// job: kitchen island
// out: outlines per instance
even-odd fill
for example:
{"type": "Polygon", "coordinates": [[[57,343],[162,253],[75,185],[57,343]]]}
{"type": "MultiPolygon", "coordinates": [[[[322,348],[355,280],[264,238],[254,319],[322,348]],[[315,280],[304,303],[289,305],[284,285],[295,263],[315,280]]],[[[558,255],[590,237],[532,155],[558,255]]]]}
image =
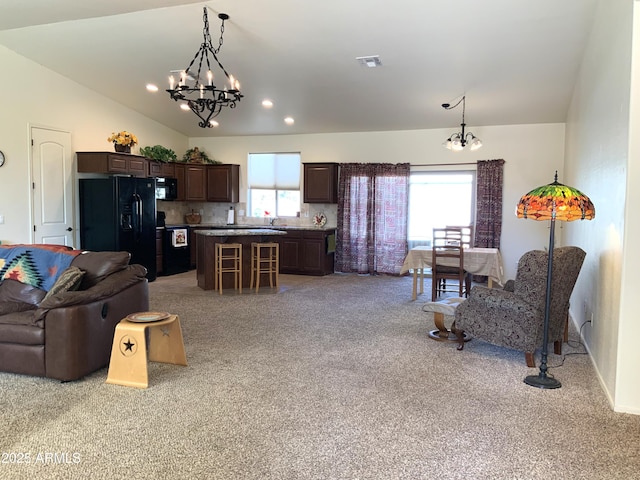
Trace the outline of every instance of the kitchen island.
{"type": "MultiPolygon", "coordinates": [[[[196,266],[198,286],[204,290],[213,290],[215,282],[215,268],[216,264],[215,253],[215,243],[238,243],[242,245],[243,266],[242,266],[243,288],[249,288],[251,265],[251,242],[271,242],[276,240],[279,236],[288,234],[284,231],[264,228],[248,229],[240,229],[228,228],[225,229],[196,230],[196,266]]],[[[233,288],[233,278],[230,274],[223,278],[223,289],[233,288]]]]}

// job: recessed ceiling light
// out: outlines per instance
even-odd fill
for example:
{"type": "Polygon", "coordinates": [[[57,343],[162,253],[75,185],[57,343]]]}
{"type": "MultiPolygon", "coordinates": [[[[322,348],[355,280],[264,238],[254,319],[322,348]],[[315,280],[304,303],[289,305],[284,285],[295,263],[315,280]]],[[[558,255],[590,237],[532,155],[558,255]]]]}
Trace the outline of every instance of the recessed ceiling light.
{"type": "Polygon", "coordinates": [[[266,99],[262,101],[262,106],[265,108],[271,108],[273,107],[273,103],[271,100],[267,99],[266,99]]]}
{"type": "Polygon", "coordinates": [[[214,127],[218,127],[219,125],[219,123],[217,121],[213,120],[211,120],[210,123],[211,126],[214,127]]]}
{"type": "Polygon", "coordinates": [[[284,122],[288,125],[293,125],[294,123],[294,119],[291,117],[286,117],[284,120],[284,122]]]}
{"type": "Polygon", "coordinates": [[[147,83],[146,88],[149,92],[157,92],[158,90],[158,86],[153,84],[148,84],[147,83]]]}
{"type": "Polygon", "coordinates": [[[180,106],[181,109],[185,111],[189,111],[190,109],[187,103],[181,103],[180,106]]]}

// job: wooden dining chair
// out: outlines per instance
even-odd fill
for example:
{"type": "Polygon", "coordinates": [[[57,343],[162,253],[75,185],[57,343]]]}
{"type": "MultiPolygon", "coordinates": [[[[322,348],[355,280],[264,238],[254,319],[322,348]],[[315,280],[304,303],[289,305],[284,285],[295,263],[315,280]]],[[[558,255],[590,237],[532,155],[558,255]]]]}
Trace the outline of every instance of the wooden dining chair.
{"type": "Polygon", "coordinates": [[[470,248],[474,246],[474,225],[458,226],[449,226],[449,225],[444,228],[449,229],[454,229],[456,230],[460,229],[460,238],[465,248],[470,248]]]}
{"type": "Polygon", "coordinates": [[[464,245],[461,236],[461,228],[456,227],[452,228],[433,228],[432,260],[431,266],[432,274],[432,301],[436,301],[437,297],[444,292],[457,292],[460,297],[468,296],[471,286],[471,277],[469,273],[464,270],[464,245]],[[446,280],[453,280],[457,282],[456,289],[447,286],[446,280]]]}

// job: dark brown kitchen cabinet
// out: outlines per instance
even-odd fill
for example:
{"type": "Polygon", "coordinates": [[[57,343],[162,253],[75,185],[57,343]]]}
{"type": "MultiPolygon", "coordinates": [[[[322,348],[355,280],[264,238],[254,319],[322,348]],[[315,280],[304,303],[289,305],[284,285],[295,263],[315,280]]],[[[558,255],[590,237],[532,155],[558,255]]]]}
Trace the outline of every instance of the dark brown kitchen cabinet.
{"type": "Polygon", "coordinates": [[[299,273],[301,270],[301,254],[300,254],[302,247],[302,232],[295,230],[287,230],[287,234],[277,238],[280,245],[279,260],[280,258],[280,272],[285,273],[299,273]]]}
{"type": "Polygon", "coordinates": [[[300,253],[301,257],[301,265],[303,273],[318,275],[325,275],[333,272],[333,254],[327,254],[327,234],[324,232],[303,232],[303,236],[302,249],[300,253]]]}
{"type": "Polygon", "coordinates": [[[106,152],[77,152],[77,172],[82,173],[128,174],[137,177],[148,177],[148,161],[145,157],[131,154],[106,152]]]}
{"type": "Polygon", "coordinates": [[[237,203],[239,200],[239,165],[227,164],[221,165],[207,165],[207,201],[214,202],[224,202],[237,203]]]}
{"type": "Polygon", "coordinates": [[[304,175],[303,182],[304,187],[303,200],[304,203],[337,203],[338,181],[338,163],[303,163],[303,170],[304,175]]]}
{"type": "Polygon", "coordinates": [[[154,177],[164,177],[175,178],[175,168],[174,163],[167,163],[150,160],[148,161],[149,169],[149,176],[154,177]]]}
{"type": "Polygon", "coordinates": [[[185,201],[207,201],[207,183],[206,166],[202,165],[191,165],[187,164],[185,167],[185,201]]]}
{"type": "Polygon", "coordinates": [[[286,230],[287,234],[279,238],[280,248],[280,273],[314,275],[321,276],[330,274],[334,272],[334,260],[333,243],[328,240],[335,235],[335,228],[326,230],[286,230]]]}
{"type": "Polygon", "coordinates": [[[177,190],[176,201],[186,201],[186,192],[185,169],[185,164],[175,164],[174,167],[174,177],[177,181],[177,190]]]}

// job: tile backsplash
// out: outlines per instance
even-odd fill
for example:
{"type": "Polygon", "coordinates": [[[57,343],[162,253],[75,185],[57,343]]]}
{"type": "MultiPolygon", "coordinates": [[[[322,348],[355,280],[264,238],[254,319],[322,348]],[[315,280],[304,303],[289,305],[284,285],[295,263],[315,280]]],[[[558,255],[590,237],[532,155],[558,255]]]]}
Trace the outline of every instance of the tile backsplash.
{"type": "MultiPolygon", "coordinates": [[[[240,203],[234,204],[228,203],[157,201],[157,210],[166,212],[166,225],[177,225],[185,223],[185,215],[192,212],[201,213],[201,224],[220,225],[226,225],[230,206],[235,211],[235,224],[263,225],[268,224],[268,218],[249,217],[245,216],[246,211],[246,203],[240,203]]],[[[304,226],[313,226],[313,216],[318,213],[324,213],[327,219],[326,227],[335,227],[337,223],[337,204],[301,204],[300,217],[282,217],[275,220],[275,225],[304,226]]]]}

